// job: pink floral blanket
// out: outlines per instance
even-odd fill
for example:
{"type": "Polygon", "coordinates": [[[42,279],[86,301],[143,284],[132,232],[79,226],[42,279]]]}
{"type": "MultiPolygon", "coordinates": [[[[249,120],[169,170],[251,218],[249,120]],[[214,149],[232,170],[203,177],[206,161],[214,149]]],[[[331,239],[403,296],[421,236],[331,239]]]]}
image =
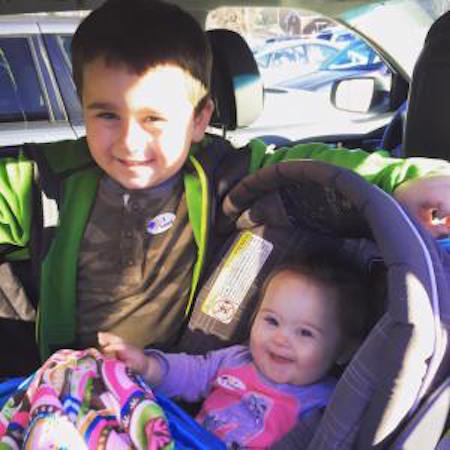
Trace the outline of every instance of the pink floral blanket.
{"type": "Polygon", "coordinates": [[[105,358],[96,348],[82,351],[62,350],[52,355],[36,373],[25,390],[19,390],[8,401],[0,412],[0,450],[31,449],[94,449],[115,450],[130,449],[167,450],[175,448],[165,415],[156,402],[151,389],[125,367],[121,361],[105,358]]]}

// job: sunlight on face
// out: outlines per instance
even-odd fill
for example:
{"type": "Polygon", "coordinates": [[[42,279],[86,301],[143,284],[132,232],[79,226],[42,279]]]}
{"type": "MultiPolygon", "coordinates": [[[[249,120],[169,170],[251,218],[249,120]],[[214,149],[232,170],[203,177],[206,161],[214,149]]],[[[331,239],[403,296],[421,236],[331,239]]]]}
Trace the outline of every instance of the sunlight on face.
{"type": "Polygon", "coordinates": [[[191,142],[201,139],[207,124],[199,123],[194,116],[194,107],[190,100],[186,80],[187,74],[180,67],[169,65],[157,66],[149,69],[141,75],[134,74],[123,64],[106,64],[103,59],[96,59],[85,66],[83,74],[82,104],[86,124],[87,140],[92,156],[99,166],[112,178],[128,189],[140,189],[152,187],[162,183],[179,171],[187,158],[191,142]]]}

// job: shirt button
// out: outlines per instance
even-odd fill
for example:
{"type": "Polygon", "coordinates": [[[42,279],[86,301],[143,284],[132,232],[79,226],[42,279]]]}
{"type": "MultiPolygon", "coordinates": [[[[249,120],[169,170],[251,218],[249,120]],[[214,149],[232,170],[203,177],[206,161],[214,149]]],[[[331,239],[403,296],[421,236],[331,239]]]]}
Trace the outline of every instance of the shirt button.
{"type": "Polygon", "coordinates": [[[127,265],[130,267],[134,265],[134,261],[131,259],[130,258],[127,262],[127,265]]]}
{"type": "Polygon", "coordinates": [[[138,203],[136,202],[132,202],[130,206],[131,206],[131,210],[135,212],[139,212],[140,211],[140,207],[138,203]]]}
{"type": "Polygon", "coordinates": [[[125,237],[130,238],[134,235],[133,234],[132,231],[126,231],[125,233],[125,237]]]}

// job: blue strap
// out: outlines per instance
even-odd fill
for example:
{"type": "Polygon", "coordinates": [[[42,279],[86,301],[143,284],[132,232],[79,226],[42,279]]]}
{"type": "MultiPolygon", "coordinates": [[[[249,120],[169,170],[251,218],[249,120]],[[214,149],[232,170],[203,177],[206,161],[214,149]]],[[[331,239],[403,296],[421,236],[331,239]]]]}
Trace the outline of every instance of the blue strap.
{"type": "Polygon", "coordinates": [[[189,415],[175,403],[163,395],[160,394],[156,395],[158,403],[163,409],[168,420],[170,431],[176,444],[176,450],[226,450],[226,446],[224,442],[219,439],[214,435],[206,430],[189,415]]]}
{"type": "Polygon", "coordinates": [[[0,409],[2,408],[10,396],[17,391],[17,389],[21,387],[22,383],[28,379],[24,377],[18,377],[12,378],[7,380],[0,383],[0,409]]]}
{"type": "Polygon", "coordinates": [[[450,253],[450,237],[446,238],[438,239],[437,241],[438,245],[442,248],[447,252],[450,253]]]}

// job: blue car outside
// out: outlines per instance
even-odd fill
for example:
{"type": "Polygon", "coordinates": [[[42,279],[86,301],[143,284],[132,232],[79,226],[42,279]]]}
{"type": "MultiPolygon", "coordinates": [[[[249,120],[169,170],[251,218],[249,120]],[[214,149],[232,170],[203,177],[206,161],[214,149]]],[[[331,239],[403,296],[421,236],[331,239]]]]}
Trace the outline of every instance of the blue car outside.
{"type": "Polygon", "coordinates": [[[372,76],[383,77],[390,76],[390,72],[388,68],[376,52],[363,41],[359,39],[357,39],[339,52],[339,53],[323,62],[315,72],[300,76],[280,83],[275,87],[290,89],[296,89],[312,91],[317,91],[326,89],[330,89],[333,82],[345,78],[364,76],[372,76]]]}

